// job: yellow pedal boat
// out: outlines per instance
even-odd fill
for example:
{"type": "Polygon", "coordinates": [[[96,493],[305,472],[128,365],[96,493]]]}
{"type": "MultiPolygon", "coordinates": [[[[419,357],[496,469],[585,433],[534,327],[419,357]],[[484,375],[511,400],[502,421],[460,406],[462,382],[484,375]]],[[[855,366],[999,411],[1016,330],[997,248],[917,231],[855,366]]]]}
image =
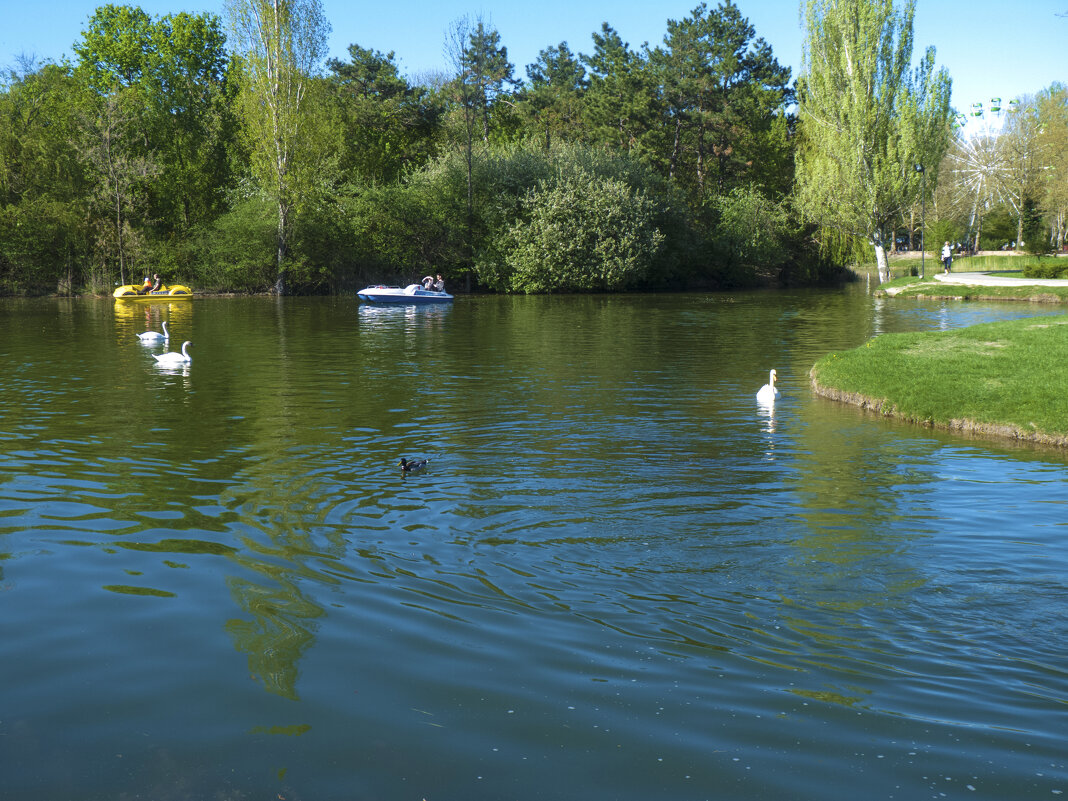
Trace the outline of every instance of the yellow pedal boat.
{"type": "Polygon", "coordinates": [[[172,301],[192,298],[193,294],[191,289],[183,285],[165,285],[159,290],[140,294],[141,287],[137,285],[124,285],[116,288],[113,293],[113,298],[131,301],[172,301]]]}

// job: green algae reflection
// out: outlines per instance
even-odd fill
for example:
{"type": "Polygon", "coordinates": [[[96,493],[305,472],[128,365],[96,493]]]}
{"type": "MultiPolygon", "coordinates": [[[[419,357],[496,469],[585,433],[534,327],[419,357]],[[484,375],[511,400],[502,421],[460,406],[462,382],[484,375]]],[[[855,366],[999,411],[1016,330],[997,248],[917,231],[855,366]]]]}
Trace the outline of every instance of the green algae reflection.
{"type": "Polygon", "coordinates": [[[103,585],[103,589],[120,594],[169,598],[177,597],[175,593],[152,588],[127,585],[103,585]]]}

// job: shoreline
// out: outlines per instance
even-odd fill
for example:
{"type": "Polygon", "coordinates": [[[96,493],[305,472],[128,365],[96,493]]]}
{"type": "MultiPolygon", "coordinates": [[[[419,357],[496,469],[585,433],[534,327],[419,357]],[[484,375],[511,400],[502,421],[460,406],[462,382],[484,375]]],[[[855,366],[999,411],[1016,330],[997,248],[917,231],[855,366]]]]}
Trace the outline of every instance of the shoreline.
{"type": "Polygon", "coordinates": [[[1007,440],[1018,443],[1035,444],[1068,448],[1068,435],[1053,435],[1042,432],[1025,430],[1014,424],[1001,424],[983,423],[966,418],[956,418],[946,422],[937,422],[900,412],[895,403],[887,399],[879,400],[861,393],[849,392],[820,384],[814,365],[809,374],[811,388],[818,397],[855,406],[864,410],[884,417],[918,425],[924,428],[972,435],[985,439],[1007,440]]]}
{"type": "Polygon", "coordinates": [[[1068,448],[1068,399],[1058,389],[1068,383],[1068,315],[1056,314],[985,323],[947,330],[882,334],[853,349],[824,354],[809,370],[810,387],[815,395],[923,427],[1005,441],[1068,448]]]}
{"type": "Polygon", "coordinates": [[[1055,304],[1068,304],[1068,279],[1057,279],[1021,278],[992,274],[985,272],[952,272],[948,274],[938,273],[928,278],[909,276],[895,279],[873,290],[873,296],[916,298],[947,300],[1009,301],[1055,304]]]}

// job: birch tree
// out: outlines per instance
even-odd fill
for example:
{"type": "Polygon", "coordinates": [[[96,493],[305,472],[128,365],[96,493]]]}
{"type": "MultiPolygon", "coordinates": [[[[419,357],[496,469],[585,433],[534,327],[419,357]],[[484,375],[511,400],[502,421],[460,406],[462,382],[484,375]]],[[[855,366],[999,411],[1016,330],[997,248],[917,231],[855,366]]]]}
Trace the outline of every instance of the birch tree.
{"type": "Polygon", "coordinates": [[[330,26],[324,15],[321,0],[227,0],[226,7],[231,29],[233,48],[243,61],[244,77],[241,93],[241,106],[250,144],[254,174],[277,207],[277,239],[275,292],[286,293],[286,256],[292,222],[291,215],[300,197],[297,179],[300,168],[302,133],[311,82],[326,52],[330,26]]]}
{"type": "MultiPolygon", "coordinates": [[[[906,0],[899,10],[892,0],[807,0],[804,12],[806,39],[798,88],[801,142],[797,158],[797,190],[802,212],[822,229],[864,239],[874,247],[880,282],[889,278],[887,246],[893,242],[893,227],[921,192],[921,180],[916,165],[923,165],[930,180],[949,144],[951,80],[944,69],[935,70],[933,48],[929,48],[915,69],[911,68],[915,0],[906,0]]],[[[927,192],[934,192],[933,181],[927,180],[927,192]]]]}

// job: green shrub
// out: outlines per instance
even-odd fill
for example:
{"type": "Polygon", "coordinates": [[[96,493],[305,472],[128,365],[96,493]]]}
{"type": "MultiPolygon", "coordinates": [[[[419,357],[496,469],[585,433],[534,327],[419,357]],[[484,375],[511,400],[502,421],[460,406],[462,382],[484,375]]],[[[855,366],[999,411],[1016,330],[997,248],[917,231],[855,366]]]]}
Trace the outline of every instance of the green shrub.
{"type": "Polygon", "coordinates": [[[529,193],[523,201],[522,219],[512,225],[504,238],[501,250],[512,290],[528,293],[563,291],[619,290],[646,278],[664,238],[654,224],[655,204],[643,193],[634,191],[622,181],[580,174],[561,178],[550,185],[544,184],[529,193]]]}
{"type": "Polygon", "coordinates": [[[1024,276],[1029,278],[1050,279],[1064,278],[1066,273],[1068,273],[1068,260],[1052,258],[1044,258],[1029,262],[1024,268],[1023,272],[1024,276]]]}

